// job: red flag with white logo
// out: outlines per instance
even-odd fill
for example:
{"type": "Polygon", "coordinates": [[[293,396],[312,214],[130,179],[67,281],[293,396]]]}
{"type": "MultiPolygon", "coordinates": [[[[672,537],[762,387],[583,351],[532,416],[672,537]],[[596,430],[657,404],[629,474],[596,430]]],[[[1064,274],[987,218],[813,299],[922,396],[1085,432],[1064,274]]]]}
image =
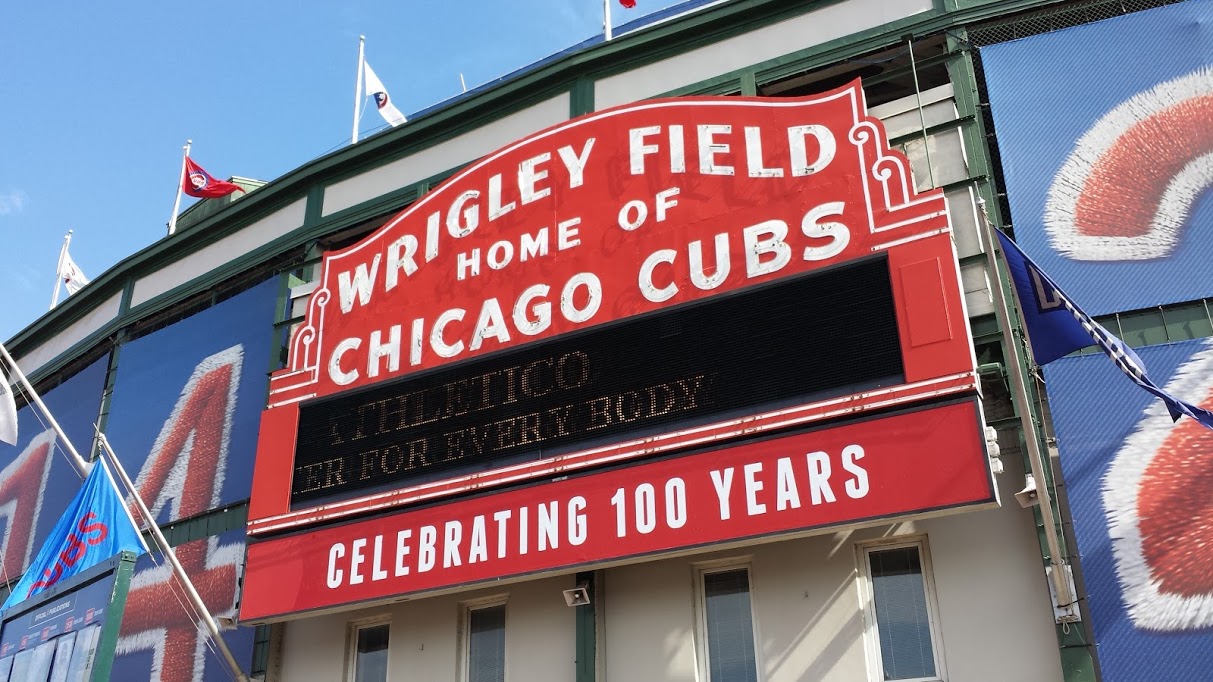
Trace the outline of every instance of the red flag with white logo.
{"type": "Polygon", "coordinates": [[[238,191],[245,191],[239,185],[229,182],[216,179],[187,156],[185,160],[185,170],[182,180],[182,189],[186,195],[201,198],[219,198],[238,191]]]}

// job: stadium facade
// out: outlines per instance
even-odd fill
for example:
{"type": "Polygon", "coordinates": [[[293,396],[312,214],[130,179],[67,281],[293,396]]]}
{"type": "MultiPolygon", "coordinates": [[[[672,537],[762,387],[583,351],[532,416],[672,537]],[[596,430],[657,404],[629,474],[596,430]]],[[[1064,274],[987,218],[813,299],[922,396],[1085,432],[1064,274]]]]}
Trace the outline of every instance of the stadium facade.
{"type": "MultiPolygon", "coordinates": [[[[1028,132],[1053,130],[1049,114],[1082,108],[1029,96],[1036,78],[1010,52],[1038,40],[1086,45],[1084,32],[1179,12],[1176,31],[1210,17],[1209,2],[982,0],[736,0],[687,3],[630,24],[465,94],[236,197],[200,202],[181,216],[176,233],[121,262],[14,337],[8,345],[76,443],[90,443],[97,422],[130,471],[251,676],[267,680],[712,680],[1124,680],[1147,653],[1102,664],[1096,641],[1133,643],[1133,632],[1184,619],[1199,632],[1203,614],[1180,603],[1119,630],[1119,594],[1087,594],[1125,559],[1085,551],[1092,526],[1073,526],[1069,498],[1086,514],[1104,479],[1052,461],[1038,486],[1054,491],[1050,513],[1015,501],[1030,469],[1023,438],[1067,450],[1066,429],[1093,443],[1075,369],[1056,369],[1067,403],[1055,434],[1043,384],[1029,377],[1031,433],[1022,433],[1005,353],[1016,352],[996,319],[981,205],[994,225],[1038,231],[1019,159],[1036,157],[1028,132]],[[1043,520],[1054,519],[1079,599],[1076,609],[1056,609],[1046,569],[1051,559],[1043,520]]],[[[175,598],[167,570],[144,557],[131,582],[113,679],[226,680],[226,673],[175,598]]],[[[28,406],[17,448],[2,447],[3,572],[19,577],[78,482],[28,406]]],[[[1110,302],[1094,311],[1138,345],[1189,340],[1188,351],[1159,349],[1162,370],[1200,362],[1211,327],[1202,290],[1110,302]]],[[[1137,90],[1130,89],[1050,144],[1061,164],[1086,127],[1137,90]]],[[[1189,597],[1202,589],[1177,568],[1146,563],[1189,597]]],[[[1203,662],[1179,652],[1174,680],[1203,662]]],[[[1115,79],[1086,76],[1093,90],[1114,89],[1115,79]]]]}

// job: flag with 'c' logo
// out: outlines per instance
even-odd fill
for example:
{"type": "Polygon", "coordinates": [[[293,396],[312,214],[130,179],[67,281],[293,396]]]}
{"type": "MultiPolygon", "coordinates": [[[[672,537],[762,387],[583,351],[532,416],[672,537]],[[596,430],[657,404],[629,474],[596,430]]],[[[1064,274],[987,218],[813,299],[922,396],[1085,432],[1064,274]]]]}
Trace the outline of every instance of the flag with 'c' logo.
{"type": "Polygon", "coordinates": [[[394,127],[405,123],[407,119],[393,103],[385,87],[369,65],[364,62],[363,66],[364,70],[366,93],[375,99],[376,106],[380,114],[388,124],[394,127]]]}
{"type": "Polygon", "coordinates": [[[242,187],[233,183],[216,179],[187,156],[185,162],[185,171],[182,180],[182,190],[187,195],[200,198],[219,198],[238,191],[244,191],[242,187]]]}

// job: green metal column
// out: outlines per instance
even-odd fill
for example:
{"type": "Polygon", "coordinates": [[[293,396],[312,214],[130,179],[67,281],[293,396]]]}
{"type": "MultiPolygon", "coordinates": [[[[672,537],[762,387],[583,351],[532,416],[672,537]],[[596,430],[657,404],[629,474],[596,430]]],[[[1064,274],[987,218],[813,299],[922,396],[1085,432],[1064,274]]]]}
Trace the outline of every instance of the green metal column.
{"type": "Polygon", "coordinates": [[[588,604],[575,607],[575,682],[596,682],[596,612],[597,604],[594,572],[580,572],[575,575],[576,585],[586,585],[590,600],[588,604]]]}
{"type": "Polygon", "coordinates": [[[90,679],[94,682],[105,682],[109,680],[126,604],[130,581],[133,575],[136,556],[133,552],[125,551],[119,555],[119,563],[116,570],[114,588],[109,608],[107,609],[98,642],[90,679]]]}
{"type": "Polygon", "coordinates": [[[570,91],[570,118],[574,118],[594,111],[595,81],[585,75],[577,77],[570,91]]]}

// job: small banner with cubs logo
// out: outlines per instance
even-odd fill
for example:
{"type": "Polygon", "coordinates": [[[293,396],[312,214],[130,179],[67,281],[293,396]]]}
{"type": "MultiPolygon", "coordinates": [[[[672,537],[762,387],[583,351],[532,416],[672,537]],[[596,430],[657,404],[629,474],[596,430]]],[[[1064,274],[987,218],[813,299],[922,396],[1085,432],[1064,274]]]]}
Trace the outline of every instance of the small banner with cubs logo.
{"type": "Polygon", "coordinates": [[[125,550],[140,553],[148,551],[142,537],[120,495],[104,462],[98,460],[83,486],[53,529],[35,559],[0,609],[6,609],[43,591],[61,581],[77,574],[125,550]]]}

